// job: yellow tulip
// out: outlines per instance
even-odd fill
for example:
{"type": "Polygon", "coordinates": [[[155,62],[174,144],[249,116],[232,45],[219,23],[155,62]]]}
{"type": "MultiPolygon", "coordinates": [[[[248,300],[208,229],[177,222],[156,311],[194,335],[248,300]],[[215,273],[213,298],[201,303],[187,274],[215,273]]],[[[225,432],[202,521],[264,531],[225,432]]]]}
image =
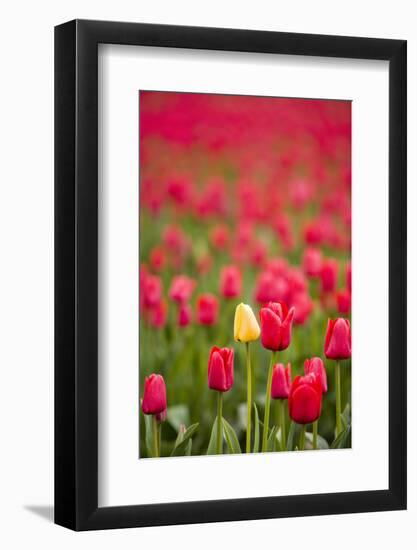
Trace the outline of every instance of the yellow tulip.
{"type": "Polygon", "coordinates": [[[236,307],[234,322],[234,339],[237,341],[247,343],[258,339],[260,335],[260,328],[252,309],[249,305],[241,303],[236,307]]]}

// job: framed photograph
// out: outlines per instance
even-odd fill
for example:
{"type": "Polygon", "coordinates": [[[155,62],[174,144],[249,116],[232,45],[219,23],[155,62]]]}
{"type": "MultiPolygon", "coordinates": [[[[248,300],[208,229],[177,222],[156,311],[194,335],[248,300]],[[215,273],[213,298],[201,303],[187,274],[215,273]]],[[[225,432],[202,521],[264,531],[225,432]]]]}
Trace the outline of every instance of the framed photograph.
{"type": "Polygon", "coordinates": [[[76,530],[117,528],[406,509],[406,40],[395,40],[76,20],[55,28],[55,523],[76,530]]]}

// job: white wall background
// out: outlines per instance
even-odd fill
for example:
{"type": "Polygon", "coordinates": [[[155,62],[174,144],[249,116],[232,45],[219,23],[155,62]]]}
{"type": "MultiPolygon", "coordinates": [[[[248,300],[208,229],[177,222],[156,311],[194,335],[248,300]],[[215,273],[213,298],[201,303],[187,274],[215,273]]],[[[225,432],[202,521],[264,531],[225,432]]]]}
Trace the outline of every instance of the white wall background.
{"type": "Polygon", "coordinates": [[[417,289],[416,190],[417,162],[415,153],[417,146],[417,23],[413,2],[408,0],[345,2],[318,0],[237,2],[218,0],[203,3],[183,0],[143,2],[123,0],[16,1],[3,5],[1,33],[0,137],[1,141],[0,182],[0,443],[0,545],[4,548],[91,548],[161,548],[180,549],[237,546],[248,549],[261,545],[298,548],[343,549],[363,546],[371,540],[373,548],[388,548],[416,540],[417,502],[416,480],[417,442],[415,431],[417,417],[415,349],[417,289]],[[53,474],[53,26],[75,17],[82,18],[260,29],[300,32],[400,38],[408,39],[409,147],[409,292],[409,511],[403,512],[153,528],[76,534],[52,524],[53,474]]]}

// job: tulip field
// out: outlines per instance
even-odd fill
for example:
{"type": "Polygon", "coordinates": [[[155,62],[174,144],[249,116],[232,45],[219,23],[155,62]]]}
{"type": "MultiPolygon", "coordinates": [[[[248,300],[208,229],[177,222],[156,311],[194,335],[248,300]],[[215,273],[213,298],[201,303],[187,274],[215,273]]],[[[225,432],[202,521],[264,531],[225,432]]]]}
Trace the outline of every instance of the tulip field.
{"type": "Polygon", "coordinates": [[[351,102],[343,101],[141,91],[139,100],[140,160],[140,269],[139,446],[139,457],[157,457],[316,450],[350,448],[351,439],[351,102]]]}

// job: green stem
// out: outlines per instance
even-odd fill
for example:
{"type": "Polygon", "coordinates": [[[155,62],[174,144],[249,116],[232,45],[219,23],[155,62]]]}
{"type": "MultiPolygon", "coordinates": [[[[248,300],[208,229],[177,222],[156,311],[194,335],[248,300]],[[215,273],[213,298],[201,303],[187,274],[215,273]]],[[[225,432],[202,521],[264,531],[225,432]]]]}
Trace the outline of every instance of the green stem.
{"type": "Polygon", "coordinates": [[[272,376],[273,372],[274,358],[274,352],[272,352],[270,362],[268,373],[266,393],[265,400],[264,425],[263,429],[262,448],[262,452],[267,452],[267,444],[269,428],[270,403],[271,397],[272,376]]]}
{"type": "Polygon", "coordinates": [[[318,420],[317,420],[313,422],[313,449],[315,450],[317,449],[317,445],[318,427],[318,420]]]}
{"type": "Polygon", "coordinates": [[[286,429],[285,408],[285,399],[279,399],[278,401],[279,411],[279,415],[280,419],[279,423],[281,430],[281,436],[282,450],[286,450],[286,429]]]}
{"type": "Polygon", "coordinates": [[[299,439],[299,450],[303,451],[305,448],[305,440],[306,426],[304,423],[301,428],[299,439]]]}
{"type": "Polygon", "coordinates": [[[153,440],[154,454],[155,457],[159,457],[159,446],[158,441],[159,437],[158,430],[158,422],[156,418],[156,415],[152,415],[153,440]]]}
{"type": "Polygon", "coordinates": [[[335,368],[335,376],[336,398],[336,438],[340,434],[342,430],[341,411],[341,383],[340,362],[337,360],[335,368]]]}
{"type": "Polygon", "coordinates": [[[217,431],[216,454],[222,454],[222,407],[223,393],[219,391],[218,393],[217,402],[217,431]]]}
{"type": "Polygon", "coordinates": [[[246,453],[251,453],[251,422],[252,400],[252,386],[251,365],[250,356],[249,341],[246,344],[246,356],[247,378],[247,422],[246,445],[246,453]]]}

